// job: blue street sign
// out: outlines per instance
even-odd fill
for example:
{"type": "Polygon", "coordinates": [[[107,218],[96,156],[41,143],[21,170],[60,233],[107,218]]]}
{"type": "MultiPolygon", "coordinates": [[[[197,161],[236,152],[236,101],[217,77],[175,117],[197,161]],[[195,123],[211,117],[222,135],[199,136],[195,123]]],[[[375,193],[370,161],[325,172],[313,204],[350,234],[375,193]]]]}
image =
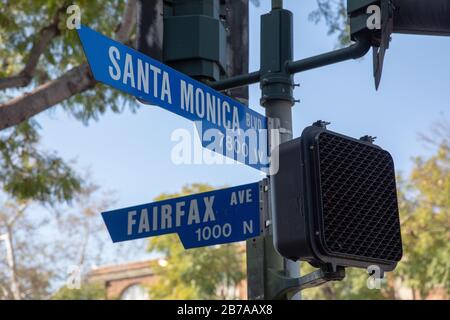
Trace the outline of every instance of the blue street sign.
{"type": "Polygon", "coordinates": [[[113,242],[118,242],[167,234],[177,233],[185,249],[241,241],[261,235],[260,220],[260,183],[254,183],[245,185],[161,201],[102,213],[103,218],[113,242]]]}
{"type": "Polygon", "coordinates": [[[81,26],[78,32],[83,48],[94,77],[98,81],[130,94],[143,101],[156,105],[190,120],[201,123],[202,145],[209,149],[259,170],[267,171],[270,165],[268,161],[271,152],[267,148],[267,118],[229,97],[214,90],[208,86],[189,77],[133,49],[111,39],[85,26],[81,26]]]}

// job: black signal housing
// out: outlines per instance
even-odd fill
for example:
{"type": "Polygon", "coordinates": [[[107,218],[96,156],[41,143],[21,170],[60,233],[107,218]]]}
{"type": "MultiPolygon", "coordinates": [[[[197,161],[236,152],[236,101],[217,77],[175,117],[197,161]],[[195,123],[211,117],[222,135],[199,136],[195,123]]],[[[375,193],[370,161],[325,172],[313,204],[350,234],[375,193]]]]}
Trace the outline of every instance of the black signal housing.
{"type": "Polygon", "coordinates": [[[276,196],[273,200],[273,227],[275,247],[286,259],[307,261],[315,267],[320,267],[325,265],[366,268],[371,265],[378,265],[384,272],[393,270],[402,257],[402,247],[393,158],[388,152],[373,144],[370,139],[358,140],[328,130],[322,126],[311,126],[304,130],[301,137],[280,145],[279,152],[279,171],[271,179],[271,187],[275,189],[276,196]]]}

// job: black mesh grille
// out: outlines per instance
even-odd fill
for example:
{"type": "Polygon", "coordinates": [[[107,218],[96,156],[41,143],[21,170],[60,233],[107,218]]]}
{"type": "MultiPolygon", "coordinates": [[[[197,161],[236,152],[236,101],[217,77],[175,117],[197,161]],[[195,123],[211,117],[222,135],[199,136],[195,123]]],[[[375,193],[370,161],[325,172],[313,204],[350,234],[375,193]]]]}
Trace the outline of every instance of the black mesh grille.
{"type": "Polygon", "coordinates": [[[393,261],[400,261],[402,251],[394,168],[392,160],[388,153],[380,149],[325,132],[320,134],[319,141],[320,172],[323,212],[323,223],[325,244],[330,253],[341,255],[354,255],[363,257],[393,261]]]}

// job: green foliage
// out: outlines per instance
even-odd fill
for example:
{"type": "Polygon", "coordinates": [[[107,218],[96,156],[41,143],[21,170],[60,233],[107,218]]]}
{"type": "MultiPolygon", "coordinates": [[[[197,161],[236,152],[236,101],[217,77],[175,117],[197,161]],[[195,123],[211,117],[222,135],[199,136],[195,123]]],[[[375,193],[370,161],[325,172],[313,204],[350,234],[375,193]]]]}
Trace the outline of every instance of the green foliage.
{"type": "Polygon", "coordinates": [[[122,12],[125,1],[121,0],[105,1],[90,1],[86,0],[72,1],[44,0],[27,1],[23,0],[1,0],[0,5],[0,33],[2,37],[0,41],[0,61],[9,63],[9,69],[2,69],[0,76],[8,76],[13,69],[17,70],[24,65],[26,56],[31,47],[33,42],[39,35],[40,30],[52,24],[56,19],[60,34],[45,51],[45,57],[40,65],[48,70],[57,71],[56,76],[67,69],[84,61],[84,55],[75,30],[66,29],[66,8],[73,3],[80,7],[82,16],[81,22],[94,28],[100,32],[112,37],[122,12]]]}
{"type": "MultiPolygon", "coordinates": [[[[432,292],[440,289],[450,295],[450,169],[450,140],[445,140],[440,144],[436,154],[428,159],[416,158],[414,168],[407,181],[399,177],[398,189],[403,245],[403,258],[394,271],[388,274],[387,280],[380,290],[369,290],[366,285],[368,275],[365,270],[358,270],[348,269],[346,278],[341,282],[333,283],[317,288],[304,291],[304,297],[310,299],[392,299],[399,298],[399,289],[409,289],[412,293],[413,298],[420,299],[426,298],[432,292]]],[[[304,273],[312,270],[312,268],[304,264],[304,273]]]]}
{"type": "MultiPolygon", "coordinates": [[[[73,3],[81,8],[81,22],[110,37],[114,37],[126,0],[100,1],[91,1],[85,0],[73,1],[39,0],[34,1],[16,0],[0,0],[0,78],[17,75],[25,66],[34,42],[38,42],[42,31],[51,26],[56,26],[58,31],[56,36],[45,49],[38,63],[35,76],[29,87],[33,87],[55,79],[70,69],[85,62],[84,54],[75,30],[69,30],[66,26],[67,13],[66,8],[73,3]]],[[[80,190],[82,182],[68,164],[55,154],[39,150],[38,123],[31,121],[0,133],[0,186],[3,191],[19,200],[32,199],[47,203],[52,203],[71,200],[74,192],[80,190]]],[[[136,104],[129,104],[131,98],[102,85],[96,85],[95,89],[72,97],[62,103],[63,107],[70,115],[86,124],[92,119],[97,120],[99,116],[109,110],[118,113],[123,112],[125,107],[132,106],[133,112],[136,104]]],[[[18,90],[0,91],[0,103],[22,93],[18,90]]]]}
{"type": "Polygon", "coordinates": [[[403,245],[404,249],[404,257],[396,272],[406,285],[415,290],[415,295],[419,298],[425,298],[434,288],[444,288],[450,295],[450,160],[450,141],[444,141],[439,148],[437,154],[426,160],[420,157],[415,159],[415,167],[408,182],[402,181],[403,189],[400,193],[401,200],[403,245]]]}
{"type": "Polygon", "coordinates": [[[350,31],[347,20],[346,0],[329,1],[331,0],[317,0],[317,9],[310,13],[309,18],[312,21],[317,24],[323,19],[328,28],[328,33],[329,35],[337,33],[338,37],[338,46],[344,46],[350,43],[350,31]]]}
{"type": "Polygon", "coordinates": [[[91,284],[87,283],[82,285],[80,289],[70,289],[65,286],[61,288],[52,296],[52,300],[101,300],[105,299],[106,295],[106,291],[104,285],[101,283],[93,283],[91,284]]]}
{"type": "MultiPolygon", "coordinates": [[[[176,235],[170,235],[151,238],[149,242],[149,251],[156,251],[162,253],[167,262],[165,266],[155,264],[153,268],[160,279],[150,286],[150,295],[152,299],[202,299],[231,298],[224,293],[221,293],[221,289],[226,290],[230,287],[236,286],[244,277],[244,257],[240,246],[235,244],[185,250],[176,235]]],[[[172,194],[163,194],[154,200],[160,200],[213,190],[210,186],[202,184],[195,184],[184,187],[180,193],[172,194]]]]}
{"type": "Polygon", "coordinates": [[[71,200],[75,192],[79,191],[82,185],[82,181],[69,165],[60,158],[53,154],[38,151],[39,136],[36,128],[36,124],[32,122],[25,122],[12,129],[4,131],[0,134],[0,186],[4,192],[19,200],[33,199],[45,203],[52,204],[56,202],[71,200]]]}
{"type": "MultiPolygon", "coordinates": [[[[81,0],[75,1],[37,0],[33,1],[19,0],[0,0],[0,78],[4,77],[13,76],[20,72],[25,65],[34,41],[38,40],[41,29],[52,25],[56,20],[58,28],[58,34],[45,50],[38,64],[36,74],[30,86],[35,87],[46,82],[57,78],[70,69],[86,61],[76,30],[69,30],[66,26],[66,20],[69,16],[66,12],[66,8],[73,3],[81,8],[81,23],[89,26],[99,32],[113,38],[121,19],[126,0],[98,1],[81,0]]],[[[71,115],[86,124],[91,120],[98,120],[98,116],[109,110],[118,113],[123,112],[124,108],[129,107],[133,112],[138,105],[132,102],[131,98],[117,91],[102,85],[96,85],[94,89],[72,97],[62,103],[65,110],[71,115]]],[[[5,93],[0,92],[0,102],[12,96],[5,93]]],[[[13,96],[18,95],[15,90],[13,96]]]]}

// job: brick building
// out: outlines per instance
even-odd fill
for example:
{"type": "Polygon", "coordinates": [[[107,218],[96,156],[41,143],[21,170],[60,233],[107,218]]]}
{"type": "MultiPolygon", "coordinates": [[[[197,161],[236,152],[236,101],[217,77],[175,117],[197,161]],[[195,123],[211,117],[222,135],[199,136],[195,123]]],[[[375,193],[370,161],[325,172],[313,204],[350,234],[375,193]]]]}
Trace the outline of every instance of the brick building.
{"type": "MultiPolygon", "coordinates": [[[[93,268],[87,276],[88,283],[103,283],[106,290],[106,299],[139,300],[145,300],[149,299],[149,292],[148,286],[158,280],[158,275],[153,272],[151,265],[168,263],[164,260],[146,260],[144,261],[134,262],[123,264],[104,266],[93,268]]],[[[228,299],[247,299],[246,284],[245,280],[237,286],[229,287],[222,287],[218,289],[218,296],[228,299]]]]}
{"type": "Polygon", "coordinates": [[[146,287],[156,281],[156,277],[152,271],[151,265],[152,261],[145,261],[135,262],[124,264],[114,265],[98,267],[94,268],[87,276],[89,283],[103,283],[106,290],[106,299],[125,299],[137,300],[148,299],[148,293],[146,287]]]}

